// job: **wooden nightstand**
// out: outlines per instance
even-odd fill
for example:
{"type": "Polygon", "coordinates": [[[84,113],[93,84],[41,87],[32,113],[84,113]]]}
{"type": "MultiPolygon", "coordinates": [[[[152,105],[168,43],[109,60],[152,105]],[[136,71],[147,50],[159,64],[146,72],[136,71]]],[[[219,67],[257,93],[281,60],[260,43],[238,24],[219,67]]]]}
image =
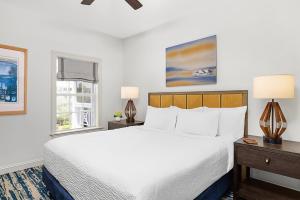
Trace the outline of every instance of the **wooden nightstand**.
{"type": "Polygon", "coordinates": [[[249,177],[249,168],[253,168],[278,174],[294,178],[300,179],[300,142],[284,141],[281,145],[264,143],[262,137],[248,136],[257,140],[259,144],[255,145],[245,144],[242,139],[241,139],[234,143],[234,199],[238,199],[240,198],[248,200],[300,200],[300,192],[279,186],[254,179],[249,177]],[[242,181],[242,166],[246,167],[246,177],[242,181]]]}
{"type": "Polygon", "coordinates": [[[142,125],[145,123],[141,121],[137,121],[137,119],[135,122],[131,123],[127,123],[126,120],[122,120],[120,121],[109,121],[108,124],[108,130],[111,130],[121,128],[133,126],[137,126],[142,125]]]}

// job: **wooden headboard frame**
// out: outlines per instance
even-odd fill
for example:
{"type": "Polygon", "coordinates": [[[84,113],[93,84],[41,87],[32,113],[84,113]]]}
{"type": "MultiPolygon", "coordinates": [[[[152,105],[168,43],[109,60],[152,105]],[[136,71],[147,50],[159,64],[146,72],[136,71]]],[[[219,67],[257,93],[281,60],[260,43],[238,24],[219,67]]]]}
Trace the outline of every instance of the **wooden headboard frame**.
{"type": "MultiPolygon", "coordinates": [[[[210,91],[176,92],[154,92],[148,94],[148,105],[155,107],[164,108],[164,107],[175,106],[186,109],[190,109],[203,106],[215,108],[228,108],[233,107],[248,106],[248,90],[234,90],[232,91],[210,91]]],[[[248,135],[248,110],[245,119],[245,127],[244,136],[247,137],[248,135]]]]}

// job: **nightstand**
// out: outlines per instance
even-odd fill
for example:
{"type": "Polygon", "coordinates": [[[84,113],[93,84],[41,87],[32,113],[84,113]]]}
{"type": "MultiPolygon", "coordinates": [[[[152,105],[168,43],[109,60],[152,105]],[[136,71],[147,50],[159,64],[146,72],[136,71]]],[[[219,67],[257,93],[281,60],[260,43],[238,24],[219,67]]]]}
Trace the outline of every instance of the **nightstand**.
{"type": "Polygon", "coordinates": [[[259,144],[253,145],[244,143],[242,139],[239,140],[234,143],[234,199],[238,199],[240,198],[248,200],[300,200],[300,192],[286,188],[262,181],[254,179],[249,176],[249,169],[253,168],[286,176],[298,179],[300,179],[300,143],[291,141],[283,141],[281,145],[275,144],[264,143],[262,137],[248,136],[257,140],[259,144]],[[246,168],[246,176],[242,179],[242,169],[246,168]]]}
{"type": "Polygon", "coordinates": [[[136,119],[136,121],[131,123],[127,123],[126,120],[122,120],[120,121],[109,121],[108,124],[108,130],[111,130],[121,128],[133,126],[139,126],[144,124],[145,123],[141,121],[137,121],[136,119]]]}

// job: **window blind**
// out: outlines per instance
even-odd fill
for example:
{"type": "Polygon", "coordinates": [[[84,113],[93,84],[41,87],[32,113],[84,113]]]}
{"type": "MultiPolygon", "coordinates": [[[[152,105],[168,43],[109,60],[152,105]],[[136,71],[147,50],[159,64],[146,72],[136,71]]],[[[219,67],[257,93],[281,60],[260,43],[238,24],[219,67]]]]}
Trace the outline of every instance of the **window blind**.
{"type": "Polygon", "coordinates": [[[58,66],[57,79],[63,81],[82,81],[94,83],[98,83],[99,79],[98,78],[98,63],[91,62],[72,59],[59,57],[61,58],[58,58],[58,66]]]}

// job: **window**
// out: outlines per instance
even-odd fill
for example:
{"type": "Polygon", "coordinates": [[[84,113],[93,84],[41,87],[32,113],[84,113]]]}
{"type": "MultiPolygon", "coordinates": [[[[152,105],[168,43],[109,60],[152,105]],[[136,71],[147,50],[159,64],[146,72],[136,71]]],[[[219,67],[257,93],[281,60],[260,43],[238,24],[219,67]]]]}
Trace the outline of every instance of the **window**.
{"type": "Polygon", "coordinates": [[[97,100],[97,84],[89,83],[81,81],[57,81],[56,86],[57,90],[56,111],[56,131],[62,131],[74,129],[79,129],[89,127],[97,127],[97,116],[96,118],[97,106],[96,102],[97,100]]]}
{"type": "Polygon", "coordinates": [[[66,132],[84,130],[84,129],[99,128],[99,95],[98,63],[90,61],[80,60],[59,56],[55,56],[55,81],[54,85],[55,91],[53,99],[55,103],[55,107],[53,111],[53,128],[55,133],[66,132]]]}

